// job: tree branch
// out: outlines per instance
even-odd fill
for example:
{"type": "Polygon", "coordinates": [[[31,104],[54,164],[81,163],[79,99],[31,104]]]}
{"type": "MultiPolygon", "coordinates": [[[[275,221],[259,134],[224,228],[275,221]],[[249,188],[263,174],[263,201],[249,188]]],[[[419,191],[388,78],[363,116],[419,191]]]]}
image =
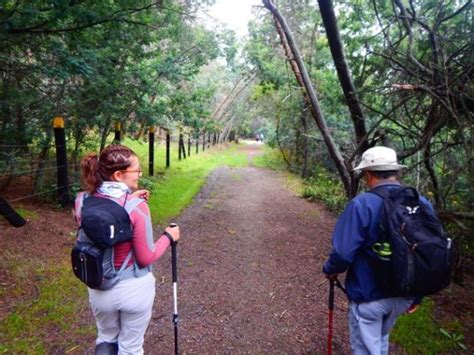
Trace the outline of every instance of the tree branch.
{"type": "Polygon", "coordinates": [[[124,16],[128,16],[132,14],[146,10],[161,4],[161,0],[159,0],[139,8],[130,8],[116,11],[115,13],[110,16],[105,18],[80,25],[72,27],[61,28],[57,29],[40,29],[40,28],[53,21],[57,19],[57,17],[54,17],[43,22],[39,24],[27,28],[17,29],[13,28],[8,30],[7,33],[14,35],[26,33],[35,34],[56,34],[66,32],[70,32],[82,30],[86,28],[97,26],[97,25],[118,20],[122,20],[124,16]]]}

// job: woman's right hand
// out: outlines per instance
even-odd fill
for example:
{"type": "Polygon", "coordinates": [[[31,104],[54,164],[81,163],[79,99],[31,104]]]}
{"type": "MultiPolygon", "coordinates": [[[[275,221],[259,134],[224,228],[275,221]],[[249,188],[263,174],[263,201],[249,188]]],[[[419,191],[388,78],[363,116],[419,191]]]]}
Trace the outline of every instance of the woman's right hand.
{"type": "Polygon", "coordinates": [[[174,226],[176,227],[169,227],[165,228],[165,231],[169,233],[172,237],[175,242],[179,240],[180,238],[180,231],[179,226],[174,226]]]}

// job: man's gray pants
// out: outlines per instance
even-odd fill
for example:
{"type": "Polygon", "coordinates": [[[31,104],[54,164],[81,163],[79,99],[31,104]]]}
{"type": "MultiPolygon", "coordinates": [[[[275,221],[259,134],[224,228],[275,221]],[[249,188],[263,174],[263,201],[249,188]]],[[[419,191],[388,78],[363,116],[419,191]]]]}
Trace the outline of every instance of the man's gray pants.
{"type": "Polygon", "coordinates": [[[413,302],[413,298],[408,298],[399,297],[395,298],[388,298],[370,302],[360,303],[351,302],[349,310],[349,323],[351,346],[353,354],[358,355],[362,355],[369,354],[373,355],[388,354],[389,344],[389,333],[395,323],[397,318],[407,310],[413,302]]]}

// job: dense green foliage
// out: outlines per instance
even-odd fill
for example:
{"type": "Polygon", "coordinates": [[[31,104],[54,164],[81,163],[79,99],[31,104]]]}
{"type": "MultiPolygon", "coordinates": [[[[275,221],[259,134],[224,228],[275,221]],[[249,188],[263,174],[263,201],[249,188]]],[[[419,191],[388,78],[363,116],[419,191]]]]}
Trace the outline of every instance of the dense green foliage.
{"type": "Polygon", "coordinates": [[[123,130],[139,138],[149,126],[157,125],[170,129],[188,124],[199,130],[203,125],[197,119],[208,114],[206,106],[212,99],[215,88],[195,85],[193,81],[201,68],[219,55],[220,51],[217,37],[198,23],[191,21],[199,1],[192,1],[182,4],[171,1],[102,1],[75,2],[63,1],[43,1],[29,2],[1,1],[0,22],[0,65],[2,72],[0,90],[1,113],[0,118],[0,161],[11,161],[22,155],[33,153],[43,161],[50,155],[52,142],[52,118],[59,115],[65,117],[68,139],[73,143],[71,160],[76,161],[89,131],[98,131],[101,147],[105,145],[109,133],[117,122],[121,123],[123,130]]]}
{"type": "MultiPolygon", "coordinates": [[[[364,114],[364,123],[368,133],[365,139],[370,146],[380,144],[392,146],[396,149],[402,162],[409,166],[402,179],[405,183],[416,187],[430,198],[451,230],[460,242],[467,237],[472,227],[474,161],[472,151],[472,114],[473,110],[472,89],[472,14],[469,10],[469,2],[461,2],[377,0],[369,2],[333,1],[344,51],[364,114]]],[[[329,158],[327,148],[313,119],[291,64],[292,55],[284,52],[271,12],[260,12],[260,18],[251,25],[250,39],[245,46],[248,63],[256,70],[257,78],[252,90],[250,112],[257,112],[250,120],[258,120],[269,144],[279,149],[288,167],[303,176],[316,178],[323,171],[329,171],[338,180],[333,160],[329,158]]],[[[348,170],[357,163],[358,149],[354,128],[329,49],[327,36],[316,1],[299,2],[279,1],[278,8],[285,17],[296,41],[319,99],[330,133],[343,157],[348,170]]],[[[307,190],[308,196],[319,195],[313,186],[307,190]]],[[[463,247],[470,249],[469,243],[462,242],[463,247]]]]}

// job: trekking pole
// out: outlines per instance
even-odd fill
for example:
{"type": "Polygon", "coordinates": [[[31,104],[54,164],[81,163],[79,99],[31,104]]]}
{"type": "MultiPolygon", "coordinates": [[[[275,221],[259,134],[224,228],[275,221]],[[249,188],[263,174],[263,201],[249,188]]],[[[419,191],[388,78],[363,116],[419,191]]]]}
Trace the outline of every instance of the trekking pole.
{"type": "Polygon", "coordinates": [[[340,289],[347,295],[347,291],[342,285],[337,276],[329,278],[330,283],[329,286],[328,309],[329,309],[328,318],[328,355],[332,355],[332,345],[333,325],[333,312],[334,308],[335,286],[336,286],[340,289]]]}
{"type": "Polygon", "coordinates": [[[334,292],[335,280],[330,279],[329,290],[328,306],[329,310],[328,319],[328,355],[332,355],[332,343],[333,321],[334,299],[334,292]]]}
{"type": "MultiPolygon", "coordinates": [[[[179,354],[178,353],[178,314],[177,291],[177,241],[175,241],[171,244],[172,258],[172,273],[173,295],[173,316],[172,320],[174,325],[174,343],[175,355],[179,354]]],[[[172,222],[169,227],[175,227],[178,225],[172,222]]]]}

